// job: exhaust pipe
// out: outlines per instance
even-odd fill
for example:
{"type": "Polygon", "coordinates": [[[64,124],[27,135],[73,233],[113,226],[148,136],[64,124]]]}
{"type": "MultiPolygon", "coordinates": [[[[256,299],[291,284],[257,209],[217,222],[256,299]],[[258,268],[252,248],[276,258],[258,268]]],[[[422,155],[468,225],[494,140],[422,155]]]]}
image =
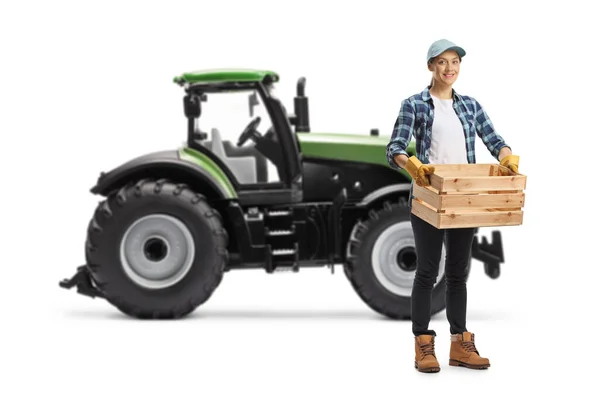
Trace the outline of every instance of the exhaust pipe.
{"type": "Polygon", "coordinates": [[[308,103],[308,99],[305,95],[306,77],[300,77],[297,83],[297,94],[294,100],[294,111],[295,115],[294,122],[296,128],[296,132],[310,132],[309,113],[308,103]]]}

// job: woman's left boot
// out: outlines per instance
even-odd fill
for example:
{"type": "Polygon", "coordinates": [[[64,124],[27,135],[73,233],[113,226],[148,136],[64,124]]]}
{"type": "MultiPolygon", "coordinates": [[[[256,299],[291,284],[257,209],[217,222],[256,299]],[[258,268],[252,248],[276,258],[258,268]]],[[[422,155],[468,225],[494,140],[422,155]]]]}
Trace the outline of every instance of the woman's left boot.
{"type": "Polygon", "coordinates": [[[451,335],[451,340],[449,366],[461,366],[473,369],[487,369],[490,365],[489,359],[481,357],[475,346],[474,339],[474,334],[470,332],[462,332],[464,333],[451,335]]]}

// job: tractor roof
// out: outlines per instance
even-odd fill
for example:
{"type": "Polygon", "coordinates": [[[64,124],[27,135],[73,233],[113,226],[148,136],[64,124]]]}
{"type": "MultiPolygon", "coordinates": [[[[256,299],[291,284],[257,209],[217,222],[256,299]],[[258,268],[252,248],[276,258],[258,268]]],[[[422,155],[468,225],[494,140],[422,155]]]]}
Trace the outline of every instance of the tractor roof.
{"type": "Polygon", "coordinates": [[[179,84],[188,83],[194,84],[211,83],[260,82],[267,78],[272,82],[277,82],[279,79],[278,73],[268,70],[246,69],[208,69],[206,70],[200,70],[184,73],[174,78],[174,82],[179,84]]]}

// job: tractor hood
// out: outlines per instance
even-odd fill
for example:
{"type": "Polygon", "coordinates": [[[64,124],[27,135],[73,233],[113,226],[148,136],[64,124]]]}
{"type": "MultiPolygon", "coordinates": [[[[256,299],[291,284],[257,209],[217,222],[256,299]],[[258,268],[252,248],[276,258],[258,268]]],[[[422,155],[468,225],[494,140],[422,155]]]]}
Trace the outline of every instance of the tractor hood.
{"type": "MultiPolygon", "coordinates": [[[[370,135],[331,133],[299,132],[297,135],[303,156],[309,158],[317,158],[364,163],[377,164],[389,167],[386,156],[386,148],[390,138],[370,135]]],[[[411,142],[407,149],[408,155],[413,155],[415,151],[414,142],[411,142]]]]}

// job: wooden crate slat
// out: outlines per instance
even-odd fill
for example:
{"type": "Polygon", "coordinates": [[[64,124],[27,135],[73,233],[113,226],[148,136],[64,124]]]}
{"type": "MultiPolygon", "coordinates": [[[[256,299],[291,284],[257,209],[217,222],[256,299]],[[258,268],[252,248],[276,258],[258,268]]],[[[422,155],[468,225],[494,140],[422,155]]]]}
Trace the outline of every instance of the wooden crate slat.
{"type": "Polygon", "coordinates": [[[502,212],[519,211],[522,209],[519,207],[451,207],[440,210],[437,210],[437,212],[447,215],[448,214],[475,214],[497,212],[502,212]]]}
{"type": "Polygon", "coordinates": [[[417,185],[413,185],[413,195],[419,199],[422,200],[432,207],[439,211],[442,208],[441,203],[441,198],[437,191],[434,190],[430,187],[424,187],[417,185]]]}
{"type": "Polygon", "coordinates": [[[496,176],[494,177],[466,177],[444,178],[434,179],[438,177],[434,177],[430,178],[431,186],[440,192],[444,192],[448,193],[452,192],[469,191],[484,191],[521,190],[525,190],[525,177],[513,176],[496,176]]]}
{"type": "Polygon", "coordinates": [[[449,229],[473,227],[513,226],[522,224],[523,220],[523,210],[503,211],[470,212],[458,213],[437,213],[434,209],[419,201],[415,200],[412,204],[412,213],[419,217],[433,226],[439,229],[449,229]]]}
{"type": "Polygon", "coordinates": [[[436,191],[440,192],[443,186],[444,180],[444,178],[434,173],[433,175],[429,176],[430,184],[431,188],[435,189],[436,191]]]}
{"type": "Polygon", "coordinates": [[[440,177],[444,177],[469,176],[490,176],[490,170],[491,164],[431,164],[434,168],[434,174],[440,177]]]}
{"type": "MultiPolygon", "coordinates": [[[[487,193],[475,194],[452,194],[432,195],[433,199],[436,203],[436,209],[440,210],[455,207],[523,207],[525,194],[523,192],[517,193],[509,193],[507,194],[499,192],[492,194],[487,193]]],[[[434,204],[427,197],[416,196],[426,201],[433,206],[434,204]]]]}
{"type": "Polygon", "coordinates": [[[420,218],[434,226],[437,227],[439,226],[439,215],[436,210],[432,208],[425,203],[417,199],[412,202],[412,208],[411,212],[420,218]]]}
{"type": "Polygon", "coordinates": [[[472,227],[512,226],[522,224],[523,218],[523,211],[499,212],[475,213],[453,214],[440,214],[438,225],[440,229],[461,228],[472,227]]]}

